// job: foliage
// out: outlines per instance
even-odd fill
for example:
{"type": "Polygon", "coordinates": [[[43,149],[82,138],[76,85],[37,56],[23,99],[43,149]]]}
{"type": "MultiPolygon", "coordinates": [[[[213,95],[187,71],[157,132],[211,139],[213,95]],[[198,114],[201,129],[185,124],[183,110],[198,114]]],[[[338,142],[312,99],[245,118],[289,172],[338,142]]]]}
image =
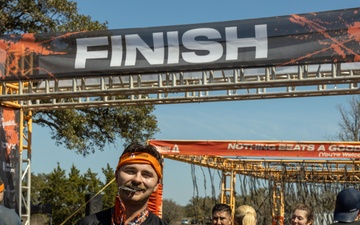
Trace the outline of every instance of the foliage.
{"type": "Polygon", "coordinates": [[[164,199],[162,208],[163,208],[162,218],[166,223],[171,224],[175,222],[176,221],[180,221],[184,216],[184,207],[181,206],[172,200],[166,199],[164,199]]]}
{"type": "MultiPolygon", "coordinates": [[[[85,174],[81,175],[79,170],[73,165],[68,174],[59,165],[49,174],[42,173],[37,175],[32,174],[32,178],[31,201],[33,205],[44,205],[51,204],[52,208],[52,218],[53,224],[61,224],[66,220],[66,224],[74,224],[76,221],[85,216],[85,208],[86,194],[97,194],[100,190],[102,194],[103,209],[113,207],[115,197],[117,193],[117,186],[115,181],[114,183],[114,170],[107,164],[106,168],[102,168],[102,172],[105,177],[105,184],[99,179],[97,174],[93,172],[89,169],[85,174]]],[[[169,223],[181,220],[185,215],[184,207],[177,204],[171,200],[163,199],[163,219],[169,223]]],[[[46,221],[46,217],[37,215],[31,217],[41,221],[46,221]]]]}
{"type": "MultiPolygon", "coordinates": [[[[93,194],[97,194],[104,186],[95,172],[94,174],[90,169],[83,175],[81,175],[79,170],[73,165],[67,175],[65,170],[61,169],[60,164],[59,164],[50,174],[37,174],[39,175],[32,174],[32,180],[31,199],[32,205],[45,205],[50,204],[52,208],[52,219],[54,224],[61,224],[65,220],[69,221],[65,224],[72,224],[85,215],[85,206],[86,194],[90,193],[93,194]]],[[[104,189],[104,194],[102,200],[104,209],[113,206],[114,199],[117,191],[115,182],[104,189]]],[[[102,168],[107,181],[110,177],[110,173],[112,174],[112,178],[114,178],[114,174],[108,165],[106,169],[102,168]]]]}
{"type": "Polygon", "coordinates": [[[64,170],[61,169],[59,163],[57,168],[53,170],[53,172],[46,176],[46,180],[45,182],[47,185],[41,190],[41,194],[39,202],[43,202],[45,204],[52,204],[52,211],[55,212],[52,217],[55,224],[59,224],[65,218],[66,218],[79,207],[79,204],[73,204],[76,202],[78,195],[75,193],[81,193],[82,188],[80,184],[78,187],[75,183],[73,184],[69,182],[64,170]]]}
{"type": "MultiPolygon", "coordinates": [[[[131,142],[144,142],[155,134],[158,130],[156,118],[152,113],[155,107],[151,106],[133,106],[131,107],[76,109],[45,111],[34,112],[33,121],[43,127],[50,128],[52,136],[56,145],[63,145],[67,148],[85,156],[98,150],[102,150],[106,144],[113,144],[120,138],[124,139],[126,145],[131,142]]],[[[96,20],[92,20],[90,16],[82,15],[77,12],[77,3],[69,0],[9,0],[7,1],[0,1],[0,34],[29,33],[66,32],[80,31],[105,30],[107,27],[107,22],[102,23],[96,20]]],[[[76,96],[73,96],[74,99],[64,99],[64,101],[75,101],[76,96]]],[[[113,96],[119,98],[127,98],[127,96],[113,96]]]]}
{"type": "Polygon", "coordinates": [[[32,175],[31,178],[32,183],[31,188],[31,194],[32,204],[35,205],[45,204],[45,202],[42,202],[42,191],[47,185],[46,183],[47,175],[43,173],[41,173],[36,176],[32,175]]]}
{"type": "Polygon", "coordinates": [[[114,176],[115,172],[114,171],[110,166],[111,165],[107,164],[106,168],[102,168],[102,171],[105,176],[105,185],[109,185],[108,187],[103,190],[103,198],[102,196],[103,202],[103,207],[105,208],[109,208],[113,206],[115,197],[118,191],[117,185],[115,181],[114,180],[114,176]]]}
{"type": "Polygon", "coordinates": [[[89,16],[78,14],[77,9],[77,3],[72,1],[64,0],[34,0],[30,1],[26,0],[8,0],[4,1],[0,1],[0,34],[27,33],[38,33],[57,32],[87,30],[92,30],[105,29],[108,22],[101,23],[98,21],[92,21],[91,17],[89,16]]]}
{"type": "Polygon", "coordinates": [[[213,198],[208,196],[204,197],[200,197],[196,196],[198,197],[193,197],[185,207],[185,213],[186,217],[193,218],[199,221],[201,221],[205,222],[212,218],[211,210],[212,212],[212,207],[218,202],[214,199],[213,198]]]}
{"type": "Polygon", "coordinates": [[[341,120],[339,123],[340,130],[337,135],[338,139],[342,141],[359,141],[360,139],[360,97],[358,96],[353,96],[348,102],[348,109],[346,109],[346,107],[339,105],[338,108],[341,115],[341,120]]]}
{"type": "Polygon", "coordinates": [[[76,152],[85,156],[98,150],[102,151],[106,144],[114,144],[118,138],[123,138],[126,143],[133,142],[144,142],[155,134],[158,130],[156,117],[150,113],[154,110],[154,106],[123,106],[121,107],[107,108],[71,109],[44,111],[39,112],[34,115],[33,122],[41,126],[50,128],[52,137],[58,146],[63,144],[69,149],[76,149],[76,152]]]}

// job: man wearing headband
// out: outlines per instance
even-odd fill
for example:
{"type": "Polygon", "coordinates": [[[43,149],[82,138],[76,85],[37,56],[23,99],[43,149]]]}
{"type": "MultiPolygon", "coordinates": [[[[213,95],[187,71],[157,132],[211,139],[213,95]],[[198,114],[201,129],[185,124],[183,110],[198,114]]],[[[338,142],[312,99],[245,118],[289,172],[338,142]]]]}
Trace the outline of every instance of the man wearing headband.
{"type": "MultiPolygon", "coordinates": [[[[22,225],[21,220],[17,213],[16,214],[15,210],[7,208],[0,204],[0,224],[3,225],[22,225]]],[[[5,185],[0,176],[0,203],[2,203],[4,197],[5,185]]]]}
{"type": "Polygon", "coordinates": [[[161,156],[154,146],[148,145],[145,146],[140,144],[135,143],[126,148],[120,157],[115,173],[115,178],[119,189],[118,194],[116,197],[114,207],[88,216],[77,222],[77,225],[141,225],[167,225],[160,218],[148,209],[148,204],[150,196],[153,192],[157,190],[162,178],[163,161],[161,156]]]}

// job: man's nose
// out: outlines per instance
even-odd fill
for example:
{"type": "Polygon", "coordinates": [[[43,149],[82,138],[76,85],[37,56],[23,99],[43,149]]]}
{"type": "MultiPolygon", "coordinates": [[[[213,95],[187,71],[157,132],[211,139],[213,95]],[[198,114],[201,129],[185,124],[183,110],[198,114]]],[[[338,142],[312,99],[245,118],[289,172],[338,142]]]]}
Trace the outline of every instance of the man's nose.
{"type": "Polygon", "coordinates": [[[140,183],[142,179],[142,177],[140,171],[139,173],[134,174],[133,181],[136,182],[140,183]]]}

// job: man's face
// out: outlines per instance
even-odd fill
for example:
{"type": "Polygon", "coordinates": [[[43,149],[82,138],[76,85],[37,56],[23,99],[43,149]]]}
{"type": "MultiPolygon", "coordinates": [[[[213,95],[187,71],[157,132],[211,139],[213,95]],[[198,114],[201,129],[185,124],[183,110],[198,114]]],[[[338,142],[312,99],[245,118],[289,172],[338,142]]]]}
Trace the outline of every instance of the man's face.
{"type": "Polygon", "coordinates": [[[228,212],[222,211],[216,211],[213,213],[212,224],[215,225],[230,225],[232,224],[232,220],[231,216],[228,212]]]}
{"type": "Polygon", "coordinates": [[[150,195],[157,189],[158,183],[158,177],[155,170],[151,165],[147,164],[126,164],[120,168],[117,175],[117,181],[118,187],[124,186],[131,189],[135,190],[134,192],[126,190],[119,189],[120,199],[126,203],[135,203],[137,202],[143,204],[147,202],[150,195]]]}

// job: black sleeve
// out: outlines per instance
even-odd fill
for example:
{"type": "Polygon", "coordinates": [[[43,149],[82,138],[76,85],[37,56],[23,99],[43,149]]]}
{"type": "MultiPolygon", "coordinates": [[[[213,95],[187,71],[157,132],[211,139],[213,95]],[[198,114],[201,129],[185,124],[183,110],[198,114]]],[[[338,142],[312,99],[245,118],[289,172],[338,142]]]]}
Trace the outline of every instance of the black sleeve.
{"type": "Polygon", "coordinates": [[[77,221],[76,225],[111,225],[111,208],[91,215],[85,217],[77,221]]]}

